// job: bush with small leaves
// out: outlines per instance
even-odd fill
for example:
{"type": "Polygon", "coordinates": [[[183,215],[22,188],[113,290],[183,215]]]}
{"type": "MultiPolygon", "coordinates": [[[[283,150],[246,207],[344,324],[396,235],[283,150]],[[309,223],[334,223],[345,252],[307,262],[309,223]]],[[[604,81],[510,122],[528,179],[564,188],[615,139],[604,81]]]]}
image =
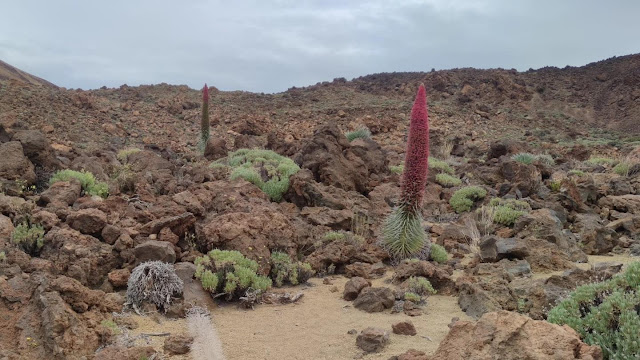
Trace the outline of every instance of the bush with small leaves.
{"type": "Polygon", "coordinates": [[[434,243],[431,247],[430,254],[430,259],[438,263],[446,263],[448,259],[448,255],[445,248],[442,246],[434,243]]]}
{"type": "Polygon", "coordinates": [[[75,179],[79,181],[84,192],[90,195],[96,195],[107,199],[109,192],[109,188],[107,183],[97,181],[92,173],[85,171],[77,171],[66,169],[56,172],[49,181],[50,185],[60,181],[68,181],[72,179],[75,179]]]}
{"type": "Polygon", "coordinates": [[[271,277],[275,283],[275,285],[279,287],[283,285],[285,281],[293,285],[297,285],[305,282],[312,277],[314,273],[309,263],[295,262],[294,264],[289,255],[283,252],[274,251],[271,255],[272,268],[271,269],[271,277]]]}
{"type": "Polygon", "coordinates": [[[359,138],[368,139],[371,137],[371,131],[365,126],[362,127],[354,131],[346,133],[345,135],[349,142],[359,138]]]}
{"type": "Polygon", "coordinates": [[[494,217],[493,219],[495,223],[500,224],[506,226],[511,226],[515,224],[516,220],[526,213],[525,211],[516,210],[507,206],[496,206],[494,210],[494,217]]]}
{"type": "Polygon", "coordinates": [[[99,324],[102,326],[106,328],[110,331],[112,335],[117,335],[121,334],[121,331],[117,324],[112,320],[104,320],[99,324]]]}
{"type": "Polygon", "coordinates": [[[161,311],[166,312],[171,303],[173,298],[183,293],[183,281],[177,276],[173,265],[159,261],[148,261],[136,266],[131,273],[127,284],[126,301],[125,305],[131,307],[138,313],[140,313],[140,308],[145,301],[155,305],[161,311]]]}
{"type": "Polygon", "coordinates": [[[6,255],[4,251],[3,251],[1,252],[0,253],[0,262],[2,262],[6,261],[6,255]]]}
{"type": "Polygon", "coordinates": [[[407,285],[408,291],[416,294],[420,296],[424,296],[436,294],[437,292],[433,287],[428,279],[424,277],[415,277],[411,276],[407,281],[407,285]]]}
{"type": "Polygon", "coordinates": [[[121,150],[117,153],[116,158],[123,164],[127,162],[130,155],[140,152],[141,150],[137,148],[128,148],[126,149],[121,150]]]}
{"type": "Polygon", "coordinates": [[[399,175],[403,173],[404,167],[403,165],[398,165],[396,166],[390,166],[389,169],[392,173],[397,174],[399,175]]]}
{"type": "Polygon", "coordinates": [[[451,198],[449,203],[456,212],[457,213],[461,213],[466,211],[470,211],[475,201],[483,199],[486,195],[487,191],[481,187],[477,186],[469,186],[460,189],[455,192],[451,198]]]}
{"type": "Polygon", "coordinates": [[[342,232],[330,231],[323,235],[323,239],[327,241],[345,240],[346,238],[346,234],[342,232]]]}
{"type": "Polygon", "coordinates": [[[249,290],[258,294],[262,293],[272,286],[272,281],[270,278],[263,276],[257,274],[258,268],[258,264],[254,261],[247,258],[237,251],[233,251],[214,249],[204,256],[196,258],[195,262],[196,268],[195,277],[200,280],[204,289],[215,295],[226,295],[227,300],[238,299],[246,295],[249,290]]]}
{"type": "Polygon", "coordinates": [[[549,184],[550,190],[553,192],[559,192],[562,186],[562,183],[559,181],[551,181],[549,184]]]}
{"type": "Polygon", "coordinates": [[[504,206],[516,210],[529,212],[531,210],[531,206],[526,201],[514,199],[492,198],[489,202],[489,206],[504,206]]]}
{"type": "Polygon", "coordinates": [[[229,154],[225,161],[228,166],[232,168],[231,179],[242,178],[258,187],[269,196],[272,201],[280,201],[283,194],[289,189],[289,177],[300,170],[297,164],[290,159],[280,155],[270,150],[252,149],[240,149],[229,154]]]}
{"type": "Polygon", "coordinates": [[[579,170],[573,169],[568,172],[569,177],[570,176],[583,176],[586,174],[581,170],[579,170]]]}
{"type": "Polygon", "coordinates": [[[511,157],[514,160],[523,164],[527,165],[531,164],[536,160],[536,156],[530,153],[522,152],[521,153],[515,154],[511,157]]]}
{"type": "Polygon", "coordinates": [[[437,183],[443,186],[444,187],[453,187],[458,186],[462,184],[462,182],[458,177],[452,176],[448,174],[442,173],[438,174],[437,174],[435,179],[437,183]]]}
{"type": "Polygon", "coordinates": [[[36,224],[32,224],[26,221],[13,228],[14,229],[11,235],[12,242],[17,245],[25,252],[35,256],[39,253],[44,244],[44,237],[45,231],[42,225],[36,224]]]}
{"type": "Polygon", "coordinates": [[[566,324],[578,332],[586,343],[592,345],[598,345],[602,348],[605,358],[611,360],[640,359],[640,341],[638,337],[640,330],[640,262],[630,263],[625,271],[604,282],[581,285],[548,313],[548,322],[562,325],[566,324]]]}
{"type": "Polygon", "coordinates": [[[440,173],[444,173],[452,175],[454,174],[454,171],[448,163],[444,161],[438,159],[434,157],[429,157],[428,160],[428,166],[429,170],[433,170],[435,172],[440,173]]]}
{"type": "Polygon", "coordinates": [[[422,300],[421,296],[415,293],[411,292],[405,292],[404,295],[404,300],[406,301],[410,301],[417,304],[421,302],[422,300]]]}
{"type": "Polygon", "coordinates": [[[555,161],[551,155],[545,154],[538,154],[540,155],[535,155],[535,161],[537,161],[541,163],[549,166],[553,166],[555,163],[555,161]]]}

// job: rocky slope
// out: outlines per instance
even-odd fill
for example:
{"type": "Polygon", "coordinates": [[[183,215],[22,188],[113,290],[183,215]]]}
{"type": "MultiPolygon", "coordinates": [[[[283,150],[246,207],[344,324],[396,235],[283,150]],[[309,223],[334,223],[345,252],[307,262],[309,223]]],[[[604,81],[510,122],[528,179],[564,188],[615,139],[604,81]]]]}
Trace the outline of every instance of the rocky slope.
{"type": "MultiPolygon", "coordinates": [[[[149,259],[173,263],[186,288],[165,316],[182,318],[192,303],[215,310],[214,302],[194,278],[194,259],[214,248],[237,250],[258,263],[261,275],[270,273],[270,253],[277,250],[307,261],[320,276],[331,272],[350,278],[342,295],[337,287],[332,299],[360,311],[420,319],[430,308],[402,301],[409,277],[425,276],[440,295],[454,296],[461,310],[485,324],[520,321],[524,329],[497,328],[495,334],[544,337],[549,330],[562,335],[556,352],[576,354],[576,358],[598,358],[600,352],[579,342],[576,334],[564,328],[494,311],[506,310],[525,314],[536,320],[544,320],[550,307],[579,284],[614,276],[624,265],[615,263],[581,267],[592,255],[640,255],[640,150],[638,146],[638,54],[570,69],[543,69],[527,72],[464,69],[425,73],[375,74],[350,81],[338,80],[272,95],[211,91],[212,136],[205,157],[196,151],[201,93],[183,86],[159,85],[85,91],[38,86],[18,80],[0,81],[0,253],[0,319],[0,359],[111,359],[117,352],[135,360],[164,350],[139,344],[125,336],[138,325],[121,312],[128,278],[136,265],[149,259]],[[422,212],[432,241],[445,247],[450,256],[447,262],[419,261],[390,264],[387,254],[377,246],[381,224],[399,198],[399,175],[391,169],[402,162],[411,100],[419,82],[427,84],[432,125],[432,150],[462,183],[453,187],[436,181],[437,167],[432,167],[422,212]],[[208,166],[233,149],[264,147],[293,159],[301,169],[292,177],[282,202],[273,202],[259,188],[243,180],[231,180],[226,166],[208,166]],[[59,169],[87,170],[108,184],[109,197],[91,196],[78,181],[48,182],[52,174],[59,169]],[[475,210],[492,207],[492,201],[514,201],[524,212],[511,222],[496,221],[473,232],[483,222],[475,210]],[[29,255],[11,242],[12,233],[24,222],[43,226],[43,247],[29,255]],[[472,211],[457,213],[449,201],[455,191],[467,185],[481,186],[488,194],[474,203],[472,211]],[[348,141],[343,132],[365,125],[374,133],[371,138],[348,141]],[[542,156],[529,163],[515,160],[512,156],[525,150],[542,156]],[[622,174],[613,170],[615,162],[629,163],[629,170],[622,174]],[[385,277],[394,281],[370,287],[370,280],[385,277]],[[612,161],[587,161],[591,156],[609,157],[612,161]],[[349,235],[328,239],[332,231],[349,235]]],[[[389,329],[366,329],[356,336],[362,350],[385,347],[389,329]]],[[[446,339],[436,354],[469,357],[456,351],[456,339],[446,339]]],[[[476,350],[499,357],[511,349],[479,343],[476,350]]],[[[489,331],[466,322],[451,326],[457,332],[489,331]]],[[[427,358],[419,349],[401,358],[427,358]]],[[[263,299],[274,302],[282,291],[277,290],[263,299]]],[[[317,310],[341,313],[341,305],[317,310]]]]}
{"type": "Polygon", "coordinates": [[[49,87],[56,87],[55,85],[45,80],[25,72],[10,65],[0,60],[0,81],[9,80],[16,80],[34,85],[44,86],[49,87]]]}

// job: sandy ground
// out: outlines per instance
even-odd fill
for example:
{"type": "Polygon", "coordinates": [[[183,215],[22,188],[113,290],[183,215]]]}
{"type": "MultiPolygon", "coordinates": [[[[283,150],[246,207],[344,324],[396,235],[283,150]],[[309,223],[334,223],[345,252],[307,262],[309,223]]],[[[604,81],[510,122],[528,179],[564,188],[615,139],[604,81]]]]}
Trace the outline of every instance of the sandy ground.
{"type": "MultiPolygon", "coordinates": [[[[428,303],[424,308],[424,314],[417,317],[410,317],[402,313],[392,314],[389,310],[379,313],[367,313],[356,309],[341,297],[344,285],[348,279],[341,276],[331,277],[331,284],[324,284],[322,279],[315,278],[310,280],[310,286],[305,285],[283,289],[292,293],[304,292],[303,298],[295,304],[281,305],[258,304],[253,311],[240,309],[234,304],[225,304],[209,310],[221,339],[227,360],[257,359],[261,360],[282,359],[347,359],[360,358],[362,353],[355,345],[356,336],[346,333],[352,329],[359,331],[369,326],[387,329],[390,334],[390,342],[383,352],[365,355],[364,359],[385,359],[402,353],[412,348],[432,354],[448,332],[448,325],[454,316],[462,320],[471,320],[457,305],[457,297],[435,295],[428,298],[428,303]],[[405,336],[393,334],[390,325],[406,320],[412,321],[417,329],[417,336],[405,336]],[[338,292],[330,291],[335,286],[338,292]]],[[[157,333],[188,334],[185,319],[173,320],[157,315],[143,317],[133,315],[139,326],[130,332],[131,336],[147,333],[157,333]]],[[[594,263],[619,262],[626,264],[640,259],[622,255],[618,256],[589,256],[589,263],[576,265],[587,270],[594,263]]],[[[149,344],[161,351],[165,337],[151,337],[138,340],[139,345],[149,344]]],[[[391,286],[382,279],[373,280],[373,286],[391,286]]],[[[165,357],[174,360],[191,359],[190,355],[165,357]]],[[[533,274],[534,278],[548,277],[557,273],[533,274]]]]}

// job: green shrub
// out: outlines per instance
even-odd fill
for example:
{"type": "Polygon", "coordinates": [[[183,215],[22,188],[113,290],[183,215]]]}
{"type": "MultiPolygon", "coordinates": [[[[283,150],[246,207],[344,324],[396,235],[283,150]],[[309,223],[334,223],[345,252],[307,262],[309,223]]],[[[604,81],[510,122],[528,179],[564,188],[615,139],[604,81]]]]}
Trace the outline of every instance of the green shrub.
{"type": "Polygon", "coordinates": [[[415,293],[420,296],[425,296],[430,295],[438,293],[432,286],[428,279],[424,277],[415,277],[411,276],[408,280],[407,284],[409,292],[415,293]]]}
{"type": "Polygon", "coordinates": [[[561,325],[566,324],[578,332],[586,343],[592,345],[599,345],[602,349],[606,359],[640,359],[640,342],[637,337],[640,332],[640,261],[629,264],[625,272],[603,282],[584,285],[579,287],[549,312],[547,321],[561,325]]]}
{"type": "Polygon", "coordinates": [[[404,170],[404,166],[402,165],[398,165],[396,166],[390,166],[389,169],[392,173],[400,175],[403,171],[404,170]]]}
{"type": "Polygon", "coordinates": [[[6,261],[6,255],[4,251],[3,251],[1,252],[0,253],[0,262],[2,262],[6,261]]]}
{"type": "Polygon", "coordinates": [[[429,157],[428,160],[428,166],[429,170],[435,171],[439,173],[444,173],[452,175],[454,174],[454,171],[449,164],[444,161],[438,159],[433,157],[429,157]]]}
{"type": "Polygon", "coordinates": [[[309,263],[296,262],[294,263],[287,253],[274,251],[271,255],[272,268],[271,269],[271,277],[279,288],[286,281],[292,285],[297,285],[301,283],[305,283],[308,279],[312,277],[314,273],[309,263]]]}
{"type": "Polygon", "coordinates": [[[290,159],[280,155],[270,150],[252,149],[241,149],[234,152],[230,153],[226,160],[227,164],[232,168],[231,179],[241,178],[256,185],[274,201],[280,201],[283,194],[289,189],[289,177],[301,169],[290,159]]]}
{"type": "Polygon", "coordinates": [[[117,159],[123,164],[127,162],[130,155],[141,151],[140,149],[136,148],[129,148],[127,149],[123,149],[118,152],[116,156],[117,159]]]}
{"type": "Polygon", "coordinates": [[[346,234],[341,232],[331,231],[329,231],[323,235],[323,239],[327,241],[330,241],[343,240],[346,238],[346,234]]]}
{"type": "Polygon", "coordinates": [[[470,211],[473,205],[474,201],[482,199],[486,196],[487,192],[486,190],[478,186],[468,186],[470,187],[465,187],[458,190],[454,193],[450,200],[450,204],[457,213],[461,213],[466,211],[470,211]]]}
{"type": "Polygon", "coordinates": [[[580,170],[573,169],[568,172],[569,177],[570,176],[584,176],[585,174],[584,172],[580,170]]]}
{"type": "Polygon", "coordinates": [[[536,160],[536,156],[530,153],[523,152],[516,154],[512,155],[512,159],[523,164],[527,164],[527,165],[531,164],[536,160]]]}
{"type": "Polygon", "coordinates": [[[604,157],[595,157],[593,156],[586,162],[592,165],[607,165],[612,166],[617,162],[613,159],[612,159],[604,157]]]}
{"type": "Polygon", "coordinates": [[[520,217],[527,213],[524,211],[516,210],[506,206],[496,206],[494,209],[494,217],[493,219],[495,223],[504,225],[505,226],[512,226],[516,221],[520,217]]]}
{"type": "Polygon", "coordinates": [[[224,294],[228,300],[235,299],[245,296],[248,290],[252,290],[261,293],[272,287],[272,279],[257,274],[258,264],[254,261],[246,258],[240,252],[215,249],[204,256],[196,258],[195,263],[196,267],[195,278],[200,279],[204,289],[214,294],[224,294]]]}
{"type": "Polygon", "coordinates": [[[56,172],[49,181],[50,185],[60,181],[68,181],[72,179],[76,179],[80,182],[84,192],[90,195],[96,195],[107,199],[109,192],[109,188],[107,183],[97,181],[92,173],[83,170],[82,172],[67,169],[56,172]]]}
{"type": "Polygon", "coordinates": [[[100,324],[104,327],[110,330],[110,331],[112,335],[117,335],[121,334],[121,331],[117,324],[112,320],[103,320],[100,324]]]}
{"type": "Polygon", "coordinates": [[[448,258],[448,255],[445,248],[442,246],[434,243],[431,245],[430,254],[430,258],[434,261],[438,263],[443,263],[447,262],[448,258]]]}
{"type": "Polygon", "coordinates": [[[11,235],[12,242],[20,247],[25,252],[32,255],[37,255],[44,244],[44,236],[45,232],[43,227],[38,224],[29,224],[28,222],[24,222],[16,226],[11,235]]]}
{"type": "Polygon", "coordinates": [[[559,181],[551,181],[549,184],[550,189],[552,192],[556,192],[560,191],[561,187],[562,187],[562,183],[559,181]]]}
{"type": "Polygon", "coordinates": [[[421,302],[422,300],[421,296],[415,293],[411,292],[405,292],[404,295],[404,300],[406,301],[410,301],[417,304],[421,302]]]}
{"type": "Polygon", "coordinates": [[[358,138],[368,139],[371,137],[371,133],[369,129],[366,127],[362,127],[354,131],[346,133],[345,135],[349,142],[350,142],[358,138]]]}
{"type": "Polygon", "coordinates": [[[613,169],[613,171],[617,174],[621,176],[627,176],[629,175],[629,171],[632,165],[628,162],[623,161],[623,162],[618,163],[613,169]]]}
{"type": "Polygon", "coordinates": [[[526,201],[514,199],[492,198],[489,203],[489,206],[504,206],[510,208],[514,210],[526,211],[527,212],[531,210],[531,206],[526,201]]]}
{"type": "Polygon", "coordinates": [[[540,154],[535,156],[535,160],[541,163],[549,166],[553,166],[555,163],[555,161],[551,155],[545,154],[540,154]]]}
{"type": "Polygon", "coordinates": [[[458,178],[445,173],[441,173],[436,175],[436,182],[441,185],[445,187],[453,187],[458,186],[462,184],[462,181],[458,178]]]}

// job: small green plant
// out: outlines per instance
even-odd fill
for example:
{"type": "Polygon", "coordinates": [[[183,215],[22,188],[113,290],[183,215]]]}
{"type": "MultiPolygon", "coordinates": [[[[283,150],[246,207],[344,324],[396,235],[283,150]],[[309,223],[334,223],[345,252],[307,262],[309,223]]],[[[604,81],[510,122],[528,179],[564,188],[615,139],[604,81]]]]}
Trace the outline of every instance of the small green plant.
{"type": "Polygon", "coordinates": [[[526,201],[514,199],[492,198],[489,202],[489,206],[505,206],[515,210],[525,211],[527,212],[531,210],[531,206],[526,201]]]}
{"type": "Polygon", "coordinates": [[[112,335],[117,335],[121,334],[121,331],[117,324],[112,320],[103,320],[100,324],[104,327],[110,330],[110,331],[112,335]]]}
{"type": "Polygon", "coordinates": [[[77,171],[67,169],[56,172],[49,181],[50,185],[60,181],[68,181],[72,179],[75,179],[79,181],[84,192],[90,195],[96,195],[104,198],[108,197],[109,191],[108,184],[97,181],[92,173],[85,171],[77,171]]]}
{"type": "Polygon", "coordinates": [[[126,148],[128,149],[123,149],[118,152],[116,156],[116,157],[120,162],[124,164],[124,163],[128,162],[128,160],[129,156],[133,154],[141,151],[140,149],[136,148],[126,148]]]}
{"type": "Polygon", "coordinates": [[[613,166],[616,162],[616,160],[610,158],[602,157],[595,157],[593,156],[585,162],[589,163],[587,164],[596,165],[604,165],[613,166]]]}
{"type": "Polygon", "coordinates": [[[12,242],[20,247],[25,252],[32,255],[37,255],[40,251],[44,244],[44,236],[45,232],[43,227],[38,224],[31,224],[25,221],[14,228],[11,236],[12,242]]]}
{"type": "Polygon", "coordinates": [[[428,157],[428,169],[439,173],[443,173],[451,175],[455,174],[454,173],[454,171],[449,164],[444,161],[438,159],[434,157],[428,157]]]}
{"type": "Polygon", "coordinates": [[[550,190],[553,192],[559,192],[561,188],[562,185],[560,181],[551,181],[549,184],[550,190]]]}
{"type": "Polygon", "coordinates": [[[257,274],[258,268],[258,264],[254,261],[246,258],[239,251],[233,251],[214,249],[204,256],[196,258],[195,262],[196,268],[195,277],[200,280],[204,289],[215,295],[226,295],[227,300],[237,299],[246,295],[249,290],[253,291],[259,294],[264,292],[272,286],[272,281],[270,278],[263,276],[257,274]]]}
{"type": "Polygon", "coordinates": [[[619,163],[613,168],[613,171],[617,174],[621,176],[628,176],[630,171],[631,165],[629,162],[623,161],[619,163]]]}
{"type": "Polygon", "coordinates": [[[442,173],[436,175],[436,182],[444,187],[453,187],[458,186],[462,184],[462,182],[458,177],[452,176],[448,174],[442,173]]]}
{"type": "Polygon", "coordinates": [[[294,263],[289,256],[289,255],[283,252],[274,251],[271,255],[272,268],[271,269],[271,277],[278,287],[282,286],[286,281],[292,285],[297,285],[301,283],[305,283],[308,279],[312,277],[314,273],[309,263],[296,262],[294,263]]]}
{"type": "Polygon", "coordinates": [[[585,175],[585,173],[581,170],[579,170],[573,169],[568,172],[569,177],[570,176],[578,176],[580,177],[585,175]]]}
{"type": "Polygon", "coordinates": [[[416,294],[420,296],[424,296],[436,294],[437,292],[433,287],[429,281],[429,280],[424,277],[415,277],[411,276],[407,281],[408,291],[412,293],[416,294]]]}
{"type": "Polygon", "coordinates": [[[521,153],[515,154],[511,157],[514,160],[523,164],[527,165],[531,164],[536,160],[536,156],[530,153],[522,152],[521,153]]]}
{"type": "Polygon", "coordinates": [[[640,262],[633,262],[627,266],[625,272],[603,282],[587,284],[579,287],[549,312],[548,317],[549,322],[561,325],[566,324],[578,332],[586,343],[592,345],[598,345],[602,348],[605,359],[616,360],[636,359],[640,358],[640,342],[638,336],[640,329],[640,262]]]}
{"type": "Polygon", "coordinates": [[[349,142],[359,138],[368,139],[371,137],[371,131],[365,126],[362,127],[352,132],[347,132],[345,135],[349,142]]]}
{"type": "Polygon", "coordinates": [[[501,224],[505,226],[511,226],[515,224],[516,220],[526,213],[525,211],[516,210],[512,208],[505,206],[496,206],[494,212],[494,223],[501,224]]]}
{"type": "Polygon", "coordinates": [[[541,163],[549,166],[553,166],[555,163],[555,161],[551,155],[545,154],[538,154],[540,155],[535,155],[535,161],[537,161],[541,163]]]}
{"type": "Polygon", "coordinates": [[[404,295],[404,300],[406,301],[410,301],[417,304],[421,302],[422,300],[421,296],[415,293],[411,292],[405,292],[404,295]]]}
{"type": "Polygon", "coordinates": [[[431,247],[430,254],[430,259],[438,263],[446,263],[448,259],[448,255],[445,248],[442,246],[434,243],[431,247]]]}
{"type": "Polygon", "coordinates": [[[398,165],[396,166],[390,166],[389,169],[392,173],[397,174],[399,175],[403,173],[404,167],[403,165],[398,165]]]}
{"type": "Polygon", "coordinates": [[[214,162],[209,165],[209,168],[214,169],[227,169],[230,167],[222,163],[216,162],[214,162]]]}
{"type": "Polygon", "coordinates": [[[457,213],[461,213],[466,211],[470,211],[475,201],[483,199],[486,195],[487,191],[481,187],[477,186],[469,186],[460,189],[456,191],[453,195],[450,200],[450,204],[457,213]]]}
{"type": "Polygon", "coordinates": [[[231,180],[235,179],[242,178],[258,187],[269,196],[272,201],[281,201],[283,194],[289,189],[289,177],[300,170],[297,164],[290,159],[280,155],[270,150],[254,149],[241,149],[229,154],[226,160],[228,166],[232,167],[231,180]]]}
{"type": "Polygon", "coordinates": [[[327,241],[330,241],[343,240],[346,238],[346,234],[341,232],[331,231],[329,231],[323,235],[323,239],[327,241]]]}
{"type": "Polygon", "coordinates": [[[7,259],[5,252],[3,251],[1,252],[0,253],[0,262],[2,262],[6,261],[6,257],[7,259]]]}

